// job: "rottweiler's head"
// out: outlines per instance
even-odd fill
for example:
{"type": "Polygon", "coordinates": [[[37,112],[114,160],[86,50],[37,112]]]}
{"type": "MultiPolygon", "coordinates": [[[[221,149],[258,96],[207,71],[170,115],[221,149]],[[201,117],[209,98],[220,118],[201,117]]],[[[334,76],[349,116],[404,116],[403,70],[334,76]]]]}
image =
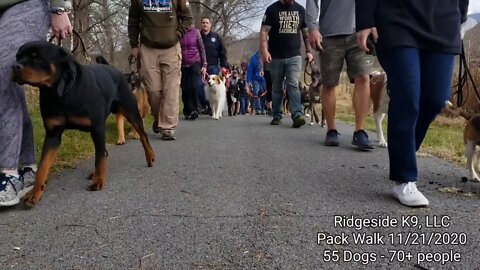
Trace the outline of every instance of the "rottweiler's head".
{"type": "Polygon", "coordinates": [[[63,93],[66,84],[70,83],[74,80],[75,68],[75,62],[73,56],[61,47],[45,41],[36,41],[32,42],[28,42],[21,46],[16,55],[16,62],[13,66],[13,80],[20,84],[28,84],[34,86],[39,86],[56,87],[58,91],[63,93]]]}

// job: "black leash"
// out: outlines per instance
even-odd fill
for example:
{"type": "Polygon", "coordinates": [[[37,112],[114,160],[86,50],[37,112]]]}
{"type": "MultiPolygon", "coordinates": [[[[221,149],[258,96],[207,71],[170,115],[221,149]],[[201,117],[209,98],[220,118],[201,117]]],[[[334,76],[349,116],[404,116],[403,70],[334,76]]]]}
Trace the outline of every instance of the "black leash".
{"type": "Polygon", "coordinates": [[[307,75],[311,77],[312,75],[312,67],[315,62],[313,60],[310,62],[307,60],[305,64],[304,73],[304,84],[308,87],[310,87],[312,85],[313,81],[312,78],[311,81],[308,85],[307,83],[307,79],[306,81],[307,75]]]}
{"type": "MultiPolygon", "coordinates": [[[[81,45],[83,50],[83,55],[87,61],[91,62],[91,59],[87,52],[86,47],[83,40],[80,35],[76,30],[72,30],[73,35],[76,36],[79,42],[77,44],[72,50],[71,52],[73,53],[77,50],[79,45],[81,45]]],[[[56,37],[52,35],[48,41],[52,43],[55,38],[56,37]]],[[[56,45],[61,46],[61,40],[59,39],[57,39],[57,41],[56,45]]]]}
{"type": "Polygon", "coordinates": [[[137,68],[136,72],[139,73],[140,73],[141,65],[140,59],[138,59],[134,57],[132,56],[134,55],[129,55],[128,60],[130,68],[130,70],[132,70],[131,66],[134,64],[136,64],[136,70],[137,68]]]}
{"type": "Polygon", "coordinates": [[[464,47],[462,42],[462,48],[460,56],[459,66],[458,79],[457,85],[452,87],[458,89],[451,95],[456,95],[457,101],[456,99],[457,107],[461,107],[465,104],[467,99],[464,95],[464,88],[469,86],[468,85],[469,80],[473,87],[474,92],[476,95],[477,100],[480,104],[480,94],[474,80],[468,65],[464,47]]]}

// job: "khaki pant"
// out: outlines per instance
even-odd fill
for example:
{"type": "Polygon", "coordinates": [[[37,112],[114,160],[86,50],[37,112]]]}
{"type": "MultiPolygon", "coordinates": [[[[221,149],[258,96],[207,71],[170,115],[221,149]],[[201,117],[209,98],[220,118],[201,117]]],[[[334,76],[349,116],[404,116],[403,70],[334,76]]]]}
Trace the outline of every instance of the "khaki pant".
{"type": "Polygon", "coordinates": [[[169,133],[173,134],[178,124],[179,112],[179,93],[181,77],[181,63],[182,57],[180,43],[177,43],[175,46],[167,49],[160,49],[150,48],[143,45],[140,47],[141,57],[141,72],[144,78],[145,85],[149,95],[149,100],[152,114],[156,122],[158,121],[158,126],[161,130],[162,134],[169,133]]]}

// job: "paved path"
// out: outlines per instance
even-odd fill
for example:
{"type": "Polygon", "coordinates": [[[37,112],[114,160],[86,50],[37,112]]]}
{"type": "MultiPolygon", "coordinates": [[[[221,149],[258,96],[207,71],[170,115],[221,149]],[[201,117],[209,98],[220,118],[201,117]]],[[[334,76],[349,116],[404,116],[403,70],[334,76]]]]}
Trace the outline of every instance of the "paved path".
{"type": "Polygon", "coordinates": [[[431,208],[412,209],[401,206],[390,195],[391,183],[387,180],[388,170],[387,150],[378,148],[368,153],[356,151],[350,144],[353,130],[350,126],[340,125],[341,147],[329,148],[321,145],[326,129],[307,126],[297,129],[290,128],[291,121],[285,118],[283,126],[270,126],[267,116],[244,116],[215,121],[204,117],[194,122],[181,121],[176,141],[163,142],[151,134],[151,141],[158,157],[154,168],[147,168],[140,145],[137,141],[129,141],[125,146],[110,146],[108,182],[105,191],[87,192],[88,181],[83,180],[93,166],[93,160],[84,161],[77,168],[52,176],[44,198],[37,208],[27,211],[20,206],[0,211],[0,269],[480,269],[479,206],[480,184],[460,182],[466,170],[436,158],[420,158],[421,181],[419,185],[431,202],[431,208]],[[370,222],[378,216],[399,222],[396,227],[359,229],[335,227],[334,218],[341,215],[352,216],[364,222],[370,222]],[[384,243],[354,244],[353,236],[373,235],[377,231],[384,243]],[[439,188],[453,186],[476,194],[472,197],[441,192],[439,188]],[[443,220],[447,228],[427,228],[435,215],[443,220]],[[443,265],[439,262],[417,263],[425,255],[450,261],[443,265]],[[317,244],[319,233],[326,238],[317,244]],[[398,251],[391,262],[391,250],[398,251]],[[390,243],[389,233],[394,237],[394,245],[390,243]],[[407,217],[409,224],[399,224],[407,217]],[[324,262],[328,259],[341,262],[324,262]],[[401,240],[409,243],[402,245],[401,240]]]}

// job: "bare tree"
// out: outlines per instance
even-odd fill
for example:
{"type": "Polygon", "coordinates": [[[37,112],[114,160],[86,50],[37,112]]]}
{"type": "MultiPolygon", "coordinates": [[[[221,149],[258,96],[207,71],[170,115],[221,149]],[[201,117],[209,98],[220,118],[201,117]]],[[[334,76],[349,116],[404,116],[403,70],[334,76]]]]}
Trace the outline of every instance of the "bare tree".
{"type": "Polygon", "coordinates": [[[239,39],[258,31],[258,29],[254,29],[252,28],[255,22],[264,12],[269,1],[265,0],[199,0],[197,1],[190,1],[194,13],[194,17],[197,27],[199,27],[200,17],[207,16],[211,18],[212,26],[213,30],[217,32],[225,38],[232,40],[239,39]]]}
{"type": "MultiPolygon", "coordinates": [[[[132,0],[73,0],[74,13],[72,22],[74,28],[80,35],[85,44],[89,54],[93,56],[98,55],[102,55],[111,63],[121,69],[127,69],[127,63],[126,59],[130,50],[127,32],[128,10],[132,0]]],[[[191,0],[190,3],[194,17],[195,22],[199,28],[201,16],[209,16],[212,22],[213,30],[219,33],[223,38],[228,48],[232,44],[258,31],[258,29],[253,29],[255,23],[264,12],[269,0],[191,0]]],[[[83,62],[87,62],[80,47],[73,53],[77,59],[83,62]]],[[[73,38],[73,47],[78,47],[78,39],[73,38]]]]}

